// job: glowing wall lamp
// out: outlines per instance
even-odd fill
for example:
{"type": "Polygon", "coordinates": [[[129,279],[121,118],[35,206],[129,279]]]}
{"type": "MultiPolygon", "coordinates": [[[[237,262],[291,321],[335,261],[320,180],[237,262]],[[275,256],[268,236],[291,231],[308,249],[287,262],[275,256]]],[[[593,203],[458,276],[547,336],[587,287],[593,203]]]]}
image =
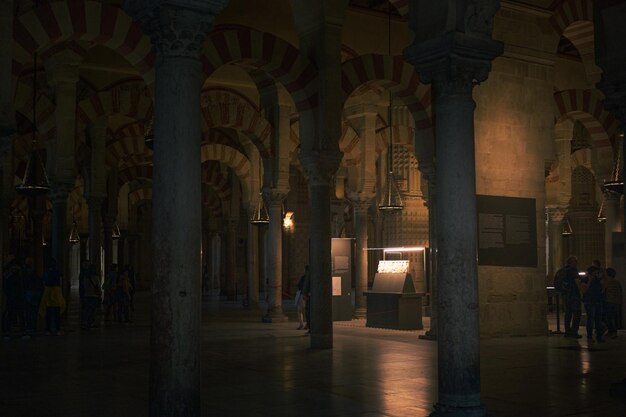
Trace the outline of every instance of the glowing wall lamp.
{"type": "Polygon", "coordinates": [[[294,226],[293,218],[294,214],[293,211],[287,211],[284,216],[283,221],[283,228],[287,230],[292,230],[294,226]]]}

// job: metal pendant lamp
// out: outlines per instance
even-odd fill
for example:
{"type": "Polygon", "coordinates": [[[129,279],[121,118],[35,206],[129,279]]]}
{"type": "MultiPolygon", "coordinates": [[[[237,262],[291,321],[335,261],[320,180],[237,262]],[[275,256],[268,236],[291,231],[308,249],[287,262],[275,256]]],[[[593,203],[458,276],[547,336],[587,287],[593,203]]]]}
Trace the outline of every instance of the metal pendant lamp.
{"type": "MultiPolygon", "coordinates": [[[[254,210],[250,219],[251,224],[259,226],[262,225],[269,224],[269,213],[266,206],[264,202],[262,191],[260,191],[254,210]]],[[[259,160],[259,177],[261,183],[262,181],[262,160],[259,160]]]]}
{"type": "Polygon", "coordinates": [[[262,192],[260,192],[259,197],[255,206],[255,208],[250,220],[251,224],[256,225],[262,225],[269,224],[269,214],[267,209],[264,203],[262,192]]]}
{"type": "Polygon", "coordinates": [[[600,223],[605,223],[607,219],[605,214],[604,212],[605,198],[606,198],[604,194],[603,195],[602,201],[598,212],[597,219],[597,221],[600,223]]]}
{"type": "MultiPolygon", "coordinates": [[[[388,151],[388,170],[385,183],[382,190],[383,192],[380,200],[378,206],[379,211],[386,212],[394,212],[402,210],[404,206],[401,194],[398,187],[393,170],[393,127],[392,118],[393,96],[391,92],[389,94],[388,120],[390,136],[388,151]]],[[[388,20],[388,53],[391,57],[391,6],[389,3],[388,20]]]]}
{"type": "Polygon", "coordinates": [[[402,210],[404,207],[402,197],[393,172],[393,135],[392,112],[391,110],[392,106],[392,96],[390,93],[389,113],[388,117],[390,128],[390,140],[388,152],[388,170],[381,199],[378,205],[378,210],[385,212],[393,212],[402,210]]]}
{"type": "Polygon", "coordinates": [[[112,230],[112,239],[116,240],[120,238],[121,237],[121,233],[119,227],[117,223],[115,223],[112,230]]]}
{"type": "Polygon", "coordinates": [[[72,228],[70,232],[69,238],[68,240],[70,244],[75,244],[80,242],[80,235],[79,237],[77,222],[75,221],[74,220],[72,228]]]}
{"type": "Polygon", "coordinates": [[[33,135],[30,154],[27,161],[25,173],[21,183],[14,187],[18,193],[31,197],[39,196],[50,192],[50,186],[47,174],[37,148],[37,123],[36,118],[37,88],[37,56],[35,52],[34,59],[33,92],[33,119],[32,123],[33,127],[33,135]]]}
{"type": "Polygon", "coordinates": [[[618,137],[622,140],[617,144],[617,155],[612,175],[611,180],[604,182],[604,187],[606,190],[615,194],[623,194],[624,190],[624,186],[623,175],[621,168],[622,161],[622,151],[624,136],[623,130],[618,137]]]}
{"type": "Polygon", "coordinates": [[[573,230],[568,217],[566,215],[565,218],[564,217],[562,226],[562,231],[561,233],[563,237],[567,237],[573,234],[573,230]]]}

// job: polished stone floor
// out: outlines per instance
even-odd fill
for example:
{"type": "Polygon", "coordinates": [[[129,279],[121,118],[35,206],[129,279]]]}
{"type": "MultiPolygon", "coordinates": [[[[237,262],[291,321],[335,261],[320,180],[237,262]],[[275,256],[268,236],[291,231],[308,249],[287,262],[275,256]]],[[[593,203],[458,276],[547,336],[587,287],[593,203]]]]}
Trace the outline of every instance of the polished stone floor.
{"type": "MultiPolygon", "coordinates": [[[[417,339],[420,333],[365,328],[362,321],[335,323],[335,346],[333,350],[315,351],[308,349],[308,338],[294,323],[266,324],[233,304],[222,304],[219,311],[206,306],[204,316],[203,367],[203,415],[220,417],[395,416],[428,416],[436,399],[436,343],[417,339]]],[[[137,314],[132,325],[113,324],[82,333],[71,323],[65,336],[40,336],[27,340],[17,338],[0,342],[0,417],[147,417],[149,332],[148,296],[139,295],[137,314]]],[[[626,378],[626,331],[616,340],[589,345],[585,339],[573,340],[554,335],[542,337],[491,339],[482,342],[482,397],[491,416],[549,417],[554,416],[589,416],[626,417],[626,401],[609,397],[609,384],[626,378]]]]}

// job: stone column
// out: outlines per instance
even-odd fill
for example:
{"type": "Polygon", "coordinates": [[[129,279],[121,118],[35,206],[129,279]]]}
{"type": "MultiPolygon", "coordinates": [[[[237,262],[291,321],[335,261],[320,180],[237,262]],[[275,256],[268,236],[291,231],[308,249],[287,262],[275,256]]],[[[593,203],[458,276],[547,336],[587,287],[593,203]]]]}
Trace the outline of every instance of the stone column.
{"type": "Polygon", "coordinates": [[[568,256],[571,254],[565,254],[565,249],[564,245],[565,239],[562,234],[563,226],[563,220],[567,211],[566,208],[548,208],[548,228],[549,250],[549,260],[548,277],[554,277],[554,275],[565,263],[564,255],[568,256]]]}
{"type": "Polygon", "coordinates": [[[103,242],[104,262],[104,266],[105,275],[108,273],[112,264],[113,256],[113,243],[112,234],[113,228],[115,221],[115,217],[105,214],[103,217],[102,226],[103,224],[103,242]]]}
{"type": "Polygon", "coordinates": [[[368,289],[368,254],[367,250],[368,246],[368,209],[371,204],[371,200],[359,201],[353,203],[354,219],[354,233],[356,241],[355,256],[356,282],[355,309],[354,316],[357,318],[365,318],[367,309],[366,298],[365,293],[368,289]]]}
{"type": "Polygon", "coordinates": [[[63,281],[63,293],[66,301],[69,301],[70,293],[70,279],[68,265],[68,256],[67,247],[68,243],[67,222],[67,198],[72,188],[71,184],[56,183],[52,185],[51,199],[52,201],[52,227],[51,240],[52,256],[57,262],[58,267],[62,275],[65,279],[63,281]]]}
{"type": "Polygon", "coordinates": [[[102,205],[105,199],[104,195],[92,195],[87,197],[88,213],[89,245],[88,251],[90,263],[97,269],[99,278],[102,279],[101,263],[102,229],[101,219],[102,205]]]}
{"type": "Polygon", "coordinates": [[[424,175],[428,183],[428,194],[427,203],[429,219],[429,238],[430,260],[430,328],[422,338],[429,340],[437,340],[438,316],[438,305],[437,300],[438,288],[438,279],[437,260],[438,256],[437,223],[437,190],[436,175],[433,168],[424,175]]]}
{"type": "Polygon", "coordinates": [[[282,273],[283,269],[282,256],[283,252],[282,235],[282,205],[287,195],[286,190],[274,189],[264,189],[265,199],[268,206],[269,222],[267,233],[267,237],[268,249],[265,253],[267,261],[268,286],[267,291],[268,305],[268,309],[263,319],[264,322],[282,322],[287,321],[287,316],[283,313],[282,306],[282,273]]]}
{"type": "Polygon", "coordinates": [[[310,204],[311,209],[310,244],[309,250],[310,256],[311,294],[311,320],[310,327],[312,348],[333,348],[332,295],[331,240],[331,221],[330,198],[332,188],[331,175],[336,171],[341,159],[341,154],[328,154],[312,153],[308,155],[301,155],[300,159],[309,182],[310,204]]]}
{"type": "Polygon", "coordinates": [[[150,416],[197,417],[201,416],[201,281],[202,269],[200,252],[202,241],[201,163],[199,150],[201,141],[200,90],[204,80],[200,58],[203,43],[215,17],[226,3],[222,0],[202,1],[181,0],[174,2],[144,0],[124,3],[131,16],[143,21],[145,30],[149,33],[156,52],[155,74],[153,216],[153,247],[154,269],[151,340],[150,405],[150,416]]]}
{"type": "Polygon", "coordinates": [[[483,1],[481,11],[460,2],[448,13],[454,13],[456,25],[451,31],[444,18],[433,21],[431,16],[414,12],[427,0],[417,0],[411,4],[411,26],[416,35],[413,44],[405,50],[405,58],[414,65],[422,80],[433,84],[436,120],[437,190],[436,226],[438,237],[438,329],[438,402],[434,416],[486,416],[486,411],[480,402],[480,344],[477,259],[477,227],[474,128],[474,103],[472,95],[473,85],[488,78],[492,58],[502,53],[502,44],[491,39],[493,17],[499,6],[497,1],[483,1]],[[424,27],[440,36],[425,34],[424,27]],[[465,14],[465,19],[459,19],[456,13],[465,14]]]}
{"type": "Polygon", "coordinates": [[[32,254],[36,271],[40,277],[44,271],[43,246],[43,218],[45,214],[45,207],[43,197],[29,197],[29,209],[33,227],[32,232],[32,254]]]}
{"type": "Polygon", "coordinates": [[[237,276],[236,271],[237,267],[236,252],[237,230],[237,223],[234,221],[229,221],[226,226],[226,268],[225,293],[229,300],[234,300],[237,290],[236,286],[237,282],[237,276]]]}
{"type": "MultiPolygon", "coordinates": [[[[247,292],[248,308],[253,311],[259,310],[259,234],[258,227],[248,222],[248,285],[247,292]]],[[[255,209],[253,205],[249,210],[249,219],[255,209]]]]}
{"type": "Polygon", "coordinates": [[[613,193],[605,193],[604,208],[604,213],[606,217],[605,230],[605,265],[609,266],[613,265],[613,233],[622,231],[620,216],[620,200],[621,196],[613,193]]]}

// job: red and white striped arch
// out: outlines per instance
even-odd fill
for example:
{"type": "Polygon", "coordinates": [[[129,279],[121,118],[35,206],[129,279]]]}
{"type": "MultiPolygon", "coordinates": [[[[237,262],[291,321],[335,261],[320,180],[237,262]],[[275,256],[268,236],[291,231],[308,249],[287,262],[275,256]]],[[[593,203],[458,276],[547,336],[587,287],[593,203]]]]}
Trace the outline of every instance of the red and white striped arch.
{"type": "Polygon", "coordinates": [[[119,165],[121,161],[135,155],[141,157],[142,160],[146,158],[151,158],[152,152],[145,144],[145,140],[143,136],[118,137],[115,135],[112,140],[107,143],[106,152],[106,159],[107,165],[111,167],[119,165]]]}
{"type": "Polygon", "coordinates": [[[141,202],[147,200],[152,200],[152,187],[145,186],[129,192],[128,197],[129,206],[132,207],[141,202]]]}
{"type": "Polygon", "coordinates": [[[389,3],[395,7],[400,15],[405,18],[408,16],[409,12],[409,0],[389,0],[389,3]]]}
{"type": "Polygon", "coordinates": [[[226,201],[230,200],[232,193],[231,184],[229,178],[222,173],[219,162],[211,160],[202,163],[202,183],[211,186],[212,189],[216,191],[220,199],[226,201]]]}
{"type": "MultiPolygon", "coordinates": [[[[37,126],[43,140],[53,135],[55,130],[55,122],[54,115],[55,105],[45,95],[40,94],[37,100],[37,126]]],[[[17,84],[14,99],[14,109],[32,122],[33,108],[33,87],[21,82],[17,84]]]]}
{"type": "Polygon", "coordinates": [[[565,36],[577,48],[583,62],[587,66],[595,65],[594,31],[593,24],[593,0],[566,0],[559,3],[558,7],[554,11],[550,19],[550,23],[559,36],[565,36]]]}
{"type": "Polygon", "coordinates": [[[612,138],[616,135],[619,125],[616,119],[609,113],[605,109],[603,105],[603,97],[595,90],[575,90],[571,89],[558,92],[554,94],[554,98],[556,107],[556,113],[559,119],[567,117],[580,122],[589,132],[595,147],[599,148],[610,146],[612,138]]]}
{"type": "Polygon", "coordinates": [[[14,28],[13,73],[15,77],[19,77],[24,66],[31,63],[33,55],[36,50],[48,48],[56,43],[71,40],[78,40],[103,45],[117,52],[136,68],[147,84],[151,84],[154,79],[154,57],[150,40],[136,23],[118,6],[96,1],[74,0],[54,1],[42,2],[37,7],[15,19],[14,28]]]}
{"type": "Polygon", "coordinates": [[[246,183],[249,179],[251,171],[251,164],[247,157],[237,150],[231,147],[219,144],[203,144],[201,147],[201,160],[203,163],[210,160],[222,162],[231,168],[239,178],[242,183],[246,183]]]}
{"type": "Polygon", "coordinates": [[[118,173],[118,186],[120,190],[123,185],[131,181],[141,179],[152,181],[153,175],[153,169],[151,165],[142,165],[138,166],[131,166],[121,170],[118,173]]]}
{"type": "Polygon", "coordinates": [[[77,119],[86,126],[90,125],[102,116],[114,114],[121,114],[140,121],[146,121],[151,117],[153,109],[152,99],[147,88],[140,84],[133,82],[115,86],[110,89],[91,96],[79,102],[77,108],[77,119]]]}
{"type": "Polygon", "coordinates": [[[219,67],[228,64],[243,64],[245,68],[255,68],[268,74],[283,85],[293,98],[296,106],[300,111],[309,109],[317,104],[317,93],[315,86],[318,71],[300,53],[296,47],[269,33],[256,31],[248,28],[237,27],[222,29],[218,28],[210,33],[202,56],[203,70],[208,78],[219,67]]]}
{"type": "Polygon", "coordinates": [[[212,128],[223,127],[231,127],[247,135],[257,148],[260,154],[267,158],[271,155],[271,148],[272,127],[268,121],[264,118],[258,109],[254,107],[247,101],[230,92],[209,90],[202,97],[202,130],[206,131],[212,128]]]}
{"type": "Polygon", "coordinates": [[[345,102],[360,86],[373,83],[378,83],[384,87],[391,90],[398,99],[405,104],[414,118],[416,129],[428,129],[432,128],[431,118],[432,114],[432,96],[430,86],[420,82],[414,67],[404,61],[401,56],[391,56],[375,54],[369,54],[357,57],[342,64],[342,88],[345,102]]]}

